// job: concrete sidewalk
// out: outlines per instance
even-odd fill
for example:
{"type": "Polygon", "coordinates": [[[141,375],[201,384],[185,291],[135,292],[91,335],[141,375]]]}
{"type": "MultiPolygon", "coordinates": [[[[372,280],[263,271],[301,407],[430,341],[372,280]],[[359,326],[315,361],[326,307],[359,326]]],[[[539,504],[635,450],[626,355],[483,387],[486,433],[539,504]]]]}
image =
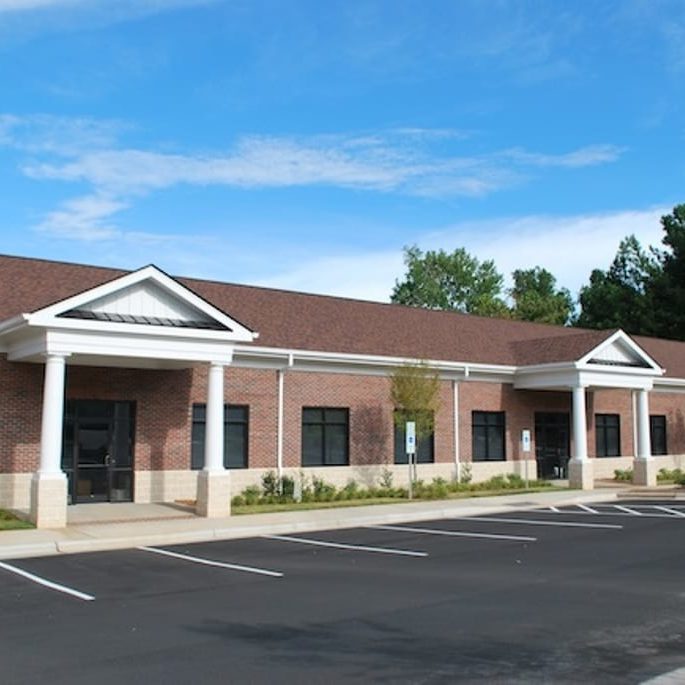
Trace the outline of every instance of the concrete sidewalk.
{"type": "MultiPolygon", "coordinates": [[[[589,491],[557,491],[475,498],[380,505],[236,516],[217,519],[200,518],[171,506],[164,516],[163,505],[138,505],[140,518],[111,521],[111,508],[123,505],[110,505],[99,510],[100,516],[90,515],[90,520],[83,520],[83,514],[72,516],[68,528],[55,530],[21,530],[0,532],[0,559],[7,559],[98,551],[156,545],[165,545],[253,537],[268,534],[282,534],[403,522],[412,522],[442,518],[459,518],[571,504],[614,501],[617,496],[616,491],[602,489],[589,491]],[[110,520],[97,521],[108,516],[110,520]]],[[[101,505],[83,505],[91,509],[101,505]]]]}

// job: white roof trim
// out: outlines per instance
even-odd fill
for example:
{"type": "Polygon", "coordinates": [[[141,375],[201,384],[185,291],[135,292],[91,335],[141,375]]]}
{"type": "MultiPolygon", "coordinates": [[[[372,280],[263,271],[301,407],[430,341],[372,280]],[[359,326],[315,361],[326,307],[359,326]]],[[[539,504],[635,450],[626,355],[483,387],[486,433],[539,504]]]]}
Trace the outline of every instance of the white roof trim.
{"type": "MultiPolygon", "coordinates": [[[[133,331],[140,332],[156,327],[137,324],[133,325],[123,323],[82,321],[71,319],[57,319],[60,315],[75,309],[79,309],[92,302],[124,290],[145,281],[152,282],[184,303],[194,308],[230,330],[220,333],[221,336],[236,342],[248,342],[254,340],[258,335],[211,304],[153,265],[143,268],[48,306],[42,309],[23,316],[28,326],[78,328],[133,331]]],[[[180,331],[187,337],[189,329],[180,331]]]]}

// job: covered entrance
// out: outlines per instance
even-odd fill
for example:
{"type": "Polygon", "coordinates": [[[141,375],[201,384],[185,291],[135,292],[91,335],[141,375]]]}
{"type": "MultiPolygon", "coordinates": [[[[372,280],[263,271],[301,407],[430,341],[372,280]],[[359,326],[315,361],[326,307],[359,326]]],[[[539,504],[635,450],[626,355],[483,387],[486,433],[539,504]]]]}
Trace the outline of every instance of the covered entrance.
{"type": "Polygon", "coordinates": [[[133,500],[133,467],[135,424],[135,403],[126,401],[71,400],[66,402],[62,459],[62,467],[68,478],[68,502],[73,503],[98,502],[124,502],[133,500]]]}
{"type": "Polygon", "coordinates": [[[570,427],[569,414],[564,412],[535,412],[535,443],[538,478],[545,479],[568,478],[568,463],[570,456],[570,427]]]}

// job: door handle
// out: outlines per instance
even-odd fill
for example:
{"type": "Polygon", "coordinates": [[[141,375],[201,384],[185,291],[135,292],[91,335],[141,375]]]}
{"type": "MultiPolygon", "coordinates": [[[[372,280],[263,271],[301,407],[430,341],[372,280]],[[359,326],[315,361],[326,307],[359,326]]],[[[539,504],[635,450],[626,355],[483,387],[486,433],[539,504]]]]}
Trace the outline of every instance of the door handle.
{"type": "Polygon", "coordinates": [[[109,467],[111,458],[109,454],[105,454],[104,465],[109,467]]]}

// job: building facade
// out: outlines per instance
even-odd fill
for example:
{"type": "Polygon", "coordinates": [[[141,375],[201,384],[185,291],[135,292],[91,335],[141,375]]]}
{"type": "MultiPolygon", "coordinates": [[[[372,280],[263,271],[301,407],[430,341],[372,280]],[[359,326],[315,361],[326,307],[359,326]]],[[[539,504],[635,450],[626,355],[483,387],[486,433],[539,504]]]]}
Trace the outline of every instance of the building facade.
{"type": "Polygon", "coordinates": [[[370,486],[389,468],[399,484],[408,477],[403,434],[394,425],[389,373],[403,363],[424,360],[441,378],[434,434],[419,449],[419,477],[463,478],[467,472],[475,481],[506,473],[545,478],[569,477],[572,486],[590,488],[596,478],[612,477],[614,469],[633,468],[635,483],[654,484],[658,468],[685,467],[685,343],[627,336],[623,331],[588,331],[206,281],[172,278],[152,265],[133,272],[14,257],[0,257],[0,507],[28,511],[39,527],[65,526],[67,504],[100,501],[164,502],[195,499],[200,515],[227,516],[231,497],[269,472],[316,475],[341,485],[351,479],[370,486]]]}

